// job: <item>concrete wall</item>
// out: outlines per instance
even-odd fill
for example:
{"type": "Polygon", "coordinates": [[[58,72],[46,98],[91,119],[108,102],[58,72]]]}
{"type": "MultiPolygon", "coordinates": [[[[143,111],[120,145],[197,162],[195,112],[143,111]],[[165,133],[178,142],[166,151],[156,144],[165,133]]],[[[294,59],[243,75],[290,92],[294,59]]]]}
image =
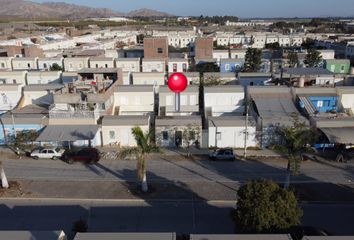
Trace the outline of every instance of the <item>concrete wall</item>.
{"type": "Polygon", "coordinates": [[[168,64],[168,72],[172,73],[173,72],[184,72],[188,71],[189,65],[187,60],[185,61],[169,61],[168,64]],[[173,70],[176,69],[175,71],[173,70]]]}
{"type": "Polygon", "coordinates": [[[28,72],[27,75],[27,84],[45,84],[56,83],[60,83],[62,82],[61,77],[61,72],[43,72],[37,71],[35,72],[28,72]]]}
{"type": "Polygon", "coordinates": [[[146,113],[153,112],[154,110],[154,95],[153,91],[149,92],[115,92],[114,95],[114,105],[115,107],[119,107],[119,115],[145,115],[146,113]]]}
{"type": "MultiPolygon", "coordinates": [[[[155,128],[156,142],[158,146],[167,147],[176,147],[175,140],[175,135],[177,131],[181,131],[183,135],[183,131],[189,127],[185,126],[159,126],[155,128]],[[168,138],[166,139],[163,138],[163,132],[167,132],[168,134],[168,138]]],[[[200,133],[195,135],[197,136],[199,135],[198,139],[199,143],[202,143],[202,139],[201,134],[202,136],[202,131],[201,126],[199,127],[192,127],[194,128],[200,133]]],[[[187,146],[186,142],[182,139],[182,147],[186,147],[187,146]]],[[[191,144],[195,141],[191,141],[190,144],[191,144]]]]}
{"type": "Polygon", "coordinates": [[[124,60],[123,60],[116,59],[115,62],[117,68],[121,68],[123,72],[140,72],[140,59],[124,60]]]}
{"type": "Polygon", "coordinates": [[[242,114],[244,111],[244,99],[245,95],[244,92],[236,92],[234,93],[205,93],[205,108],[211,108],[212,110],[212,116],[221,116],[221,115],[230,113],[235,114],[242,114]]]}
{"type": "Polygon", "coordinates": [[[37,70],[38,68],[37,62],[37,58],[16,58],[12,59],[12,64],[13,70],[30,70],[32,69],[37,70]]]}
{"type": "MultiPolygon", "coordinates": [[[[217,128],[209,126],[209,147],[216,147],[223,148],[227,147],[236,148],[244,148],[244,138],[245,126],[240,127],[217,127],[217,128]],[[215,133],[217,132],[218,134],[215,133]]],[[[247,147],[254,147],[258,146],[257,138],[256,137],[256,127],[250,126],[248,128],[248,132],[247,147]]]]}
{"type": "Polygon", "coordinates": [[[62,68],[64,68],[63,59],[64,58],[60,58],[54,59],[56,58],[49,59],[39,58],[38,61],[38,69],[40,70],[44,70],[49,71],[51,66],[54,64],[56,64],[60,66],[62,68]]]}
{"type": "Polygon", "coordinates": [[[149,60],[143,59],[142,64],[142,71],[145,72],[165,72],[166,66],[166,64],[164,60],[159,60],[153,61],[155,60],[149,60]]]}
{"type": "MultiPolygon", "coordinates": [[[[134,137],[131,132],[131,129],[137,126],[102,126],[102,132],[103,144],[104,146],[111,145],[119,146],[124,147],[133,147],[137,145],[134,137]]],[[[139,126],[144,132],[149,130],[149,126],[147,125],[143,125],[139,126]]]]}
{"type": "Polygon", "coordinates": [[[90,59],[90,64],[89,62],[90,68],[114,68],[115,66],[114,60],[112,59],[102,60],[98,60],[90,59]]]}
{"type": "Polygon", "coordinates": [[[83,68],[88,68],[89,66],[89,58],[65,58],[64,61],[64,67],[65,71],[70,72],[74,72],[78,71],[83,68]]]}

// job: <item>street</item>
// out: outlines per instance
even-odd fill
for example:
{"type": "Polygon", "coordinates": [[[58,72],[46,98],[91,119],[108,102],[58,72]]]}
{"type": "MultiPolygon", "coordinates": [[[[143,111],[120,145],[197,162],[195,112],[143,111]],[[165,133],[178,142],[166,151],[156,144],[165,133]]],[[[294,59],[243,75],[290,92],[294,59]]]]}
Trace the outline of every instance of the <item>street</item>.
{"type": "MultiPolygon", "coordinates": [[[[283,182],[285,178],[286,161],[276,160],[254,161],[215,162],[207,160],[198,160],[194,161],[186,160],[176,160],[166,159],[162,156],[158,159],[147,160],[148,177],[149,181],[161,182],[168,181],[195,182],[209,181],[232,182],[243,182],[250,179],[261,178],[271,179],[279,182],[283,182]]],[[[40,160],[26,159],[10,160],[2,159],[3,164],[7,175],[9,179],[48,180],[71,181],[136,181],[136,162],[133,160],[102,160],[96,164],[92,165],[88,165],[77,163],[70,165],[59,160],[40,160]]],[[[309,183],[326,182],[340,184],[350,184],[354,182],[354,163],[336,163],[330,162],[326,163],[320,162],[307,161],[301,164],[300,174],[292,178],[292,183],[309,183]]]]}
{"type": "MultiPolygon", "coordinates": [[[[225,234],[234,232],[234,227],[229,215],[231,210],[236,204],[230,201],[224,202],[174,201],[88,201],[84,200],[80,201],[65,200],[4,200],[0,206],[0,230],[51,230],[64,229],[68,234],[71,230],[73,224],[71,223],[81,218],[87,220],[89,227],[89,231],[96,232],[115,232],[166,232],[189,233],[206,233],[225,234]]],[[[333,234],[340,235],[347,235],[354,234],[354,230],[352,220],[354,216],[354,205],[339,204],[335,205],[329,204],[303,204],[304,214],[302,224],[309,226],[314,226],[323,228],[333,234]]]]}

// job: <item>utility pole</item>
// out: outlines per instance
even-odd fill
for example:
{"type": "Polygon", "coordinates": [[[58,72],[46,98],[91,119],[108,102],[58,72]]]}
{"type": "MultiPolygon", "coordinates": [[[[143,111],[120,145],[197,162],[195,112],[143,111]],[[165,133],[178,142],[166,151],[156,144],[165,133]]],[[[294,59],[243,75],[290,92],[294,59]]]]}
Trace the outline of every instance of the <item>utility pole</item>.
{"type": "Polygon", "coordinates": [[[248,105],[246,102],[246,112],[245,125],[244,140],[244,160],[247,160],[247,147],[248,131],[248,116],[249,118],[248,109],[248,105]]]}

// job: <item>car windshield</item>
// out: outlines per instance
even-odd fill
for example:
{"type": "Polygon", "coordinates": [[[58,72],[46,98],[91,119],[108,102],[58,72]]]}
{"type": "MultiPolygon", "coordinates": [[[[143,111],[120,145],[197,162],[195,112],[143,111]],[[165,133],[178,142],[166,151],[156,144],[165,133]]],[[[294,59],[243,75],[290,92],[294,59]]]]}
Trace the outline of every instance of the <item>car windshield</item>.
{"type": "Polygon", "coordinates": [[[58,152],[60,151],[60,148],[56,148],[55,151],[58,152]]]}

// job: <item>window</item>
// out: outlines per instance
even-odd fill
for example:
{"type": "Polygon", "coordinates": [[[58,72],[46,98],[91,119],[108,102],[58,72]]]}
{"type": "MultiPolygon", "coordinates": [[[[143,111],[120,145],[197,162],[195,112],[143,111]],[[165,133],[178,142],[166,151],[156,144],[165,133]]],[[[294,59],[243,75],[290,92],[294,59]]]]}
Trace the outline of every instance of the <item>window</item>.
{"type": "Polygon", "coordinates": [[[157,53],[162,54],[163,53],[163,49],[161,48],[157,48],[157,53]]]}
{"type": "Polygon", "coordinates": [[[5,68],[5,64],[3,63],[1,63],[1,68],[5,68]]]}
{"type": "Polygon", "coordinates": [[[323,101],[318,101],[317,103],[317,107],[323,107],[323,101]]]}
{"type": "Polygon", "coordinates": [[[29,62],[27,65],[28,68],[31,68],[31,64],[29,62]]]}
{"type": "Polygon", "coordinates": [[[109,136],[111,140],[114,140],[115,138],[115,132],[116,131],[113,130],[109,131],[109,136]]]}
{"type": "Polygon", "coordinates": [[[173,72],[177,72],[177,64],[175,62],[173,65],[173,72]]]}
{"type": "Polygon", "coordinates": [[[108,64],[105,64],[105,68],[108,68],[108,64]]]}
{"type": "Polygon", "coordinates": [[[225,64],[225,70],[228,71],[230,70],[230,64],[225,64]]]}
{"type": "Polygon", "coordinates": [[[187,64],[185,63],[183,63],[182,68],[183,68],[183,72],[187,72],[187,64]]]}
{"type": "Polygon", "coordinates": [[[167,141],[168,139],[168,131],[162,131],[162,137],[164,141],[167,141]]]}
{"type": "Polygon", "coordinates": [[[217,132],[216,135],[217,140],[221,140],[222,139],[221,132],[217,132]]]}
{"type": "Polygon", "coordinates": [[[344,71],[345,69],[345,65],[341,65],[341,71],[344,71]]]}
{"type": "Polygon", "coordinates": [[[55,151],[51,150],[46,151],[50,154],[54,154],[54,152],[55,151]]]}
{"type": "Polygon", "coordinates": [[[47,64],[45,63],[44,62],[43,66],[46,70],[47,68],[47,64]]]}

